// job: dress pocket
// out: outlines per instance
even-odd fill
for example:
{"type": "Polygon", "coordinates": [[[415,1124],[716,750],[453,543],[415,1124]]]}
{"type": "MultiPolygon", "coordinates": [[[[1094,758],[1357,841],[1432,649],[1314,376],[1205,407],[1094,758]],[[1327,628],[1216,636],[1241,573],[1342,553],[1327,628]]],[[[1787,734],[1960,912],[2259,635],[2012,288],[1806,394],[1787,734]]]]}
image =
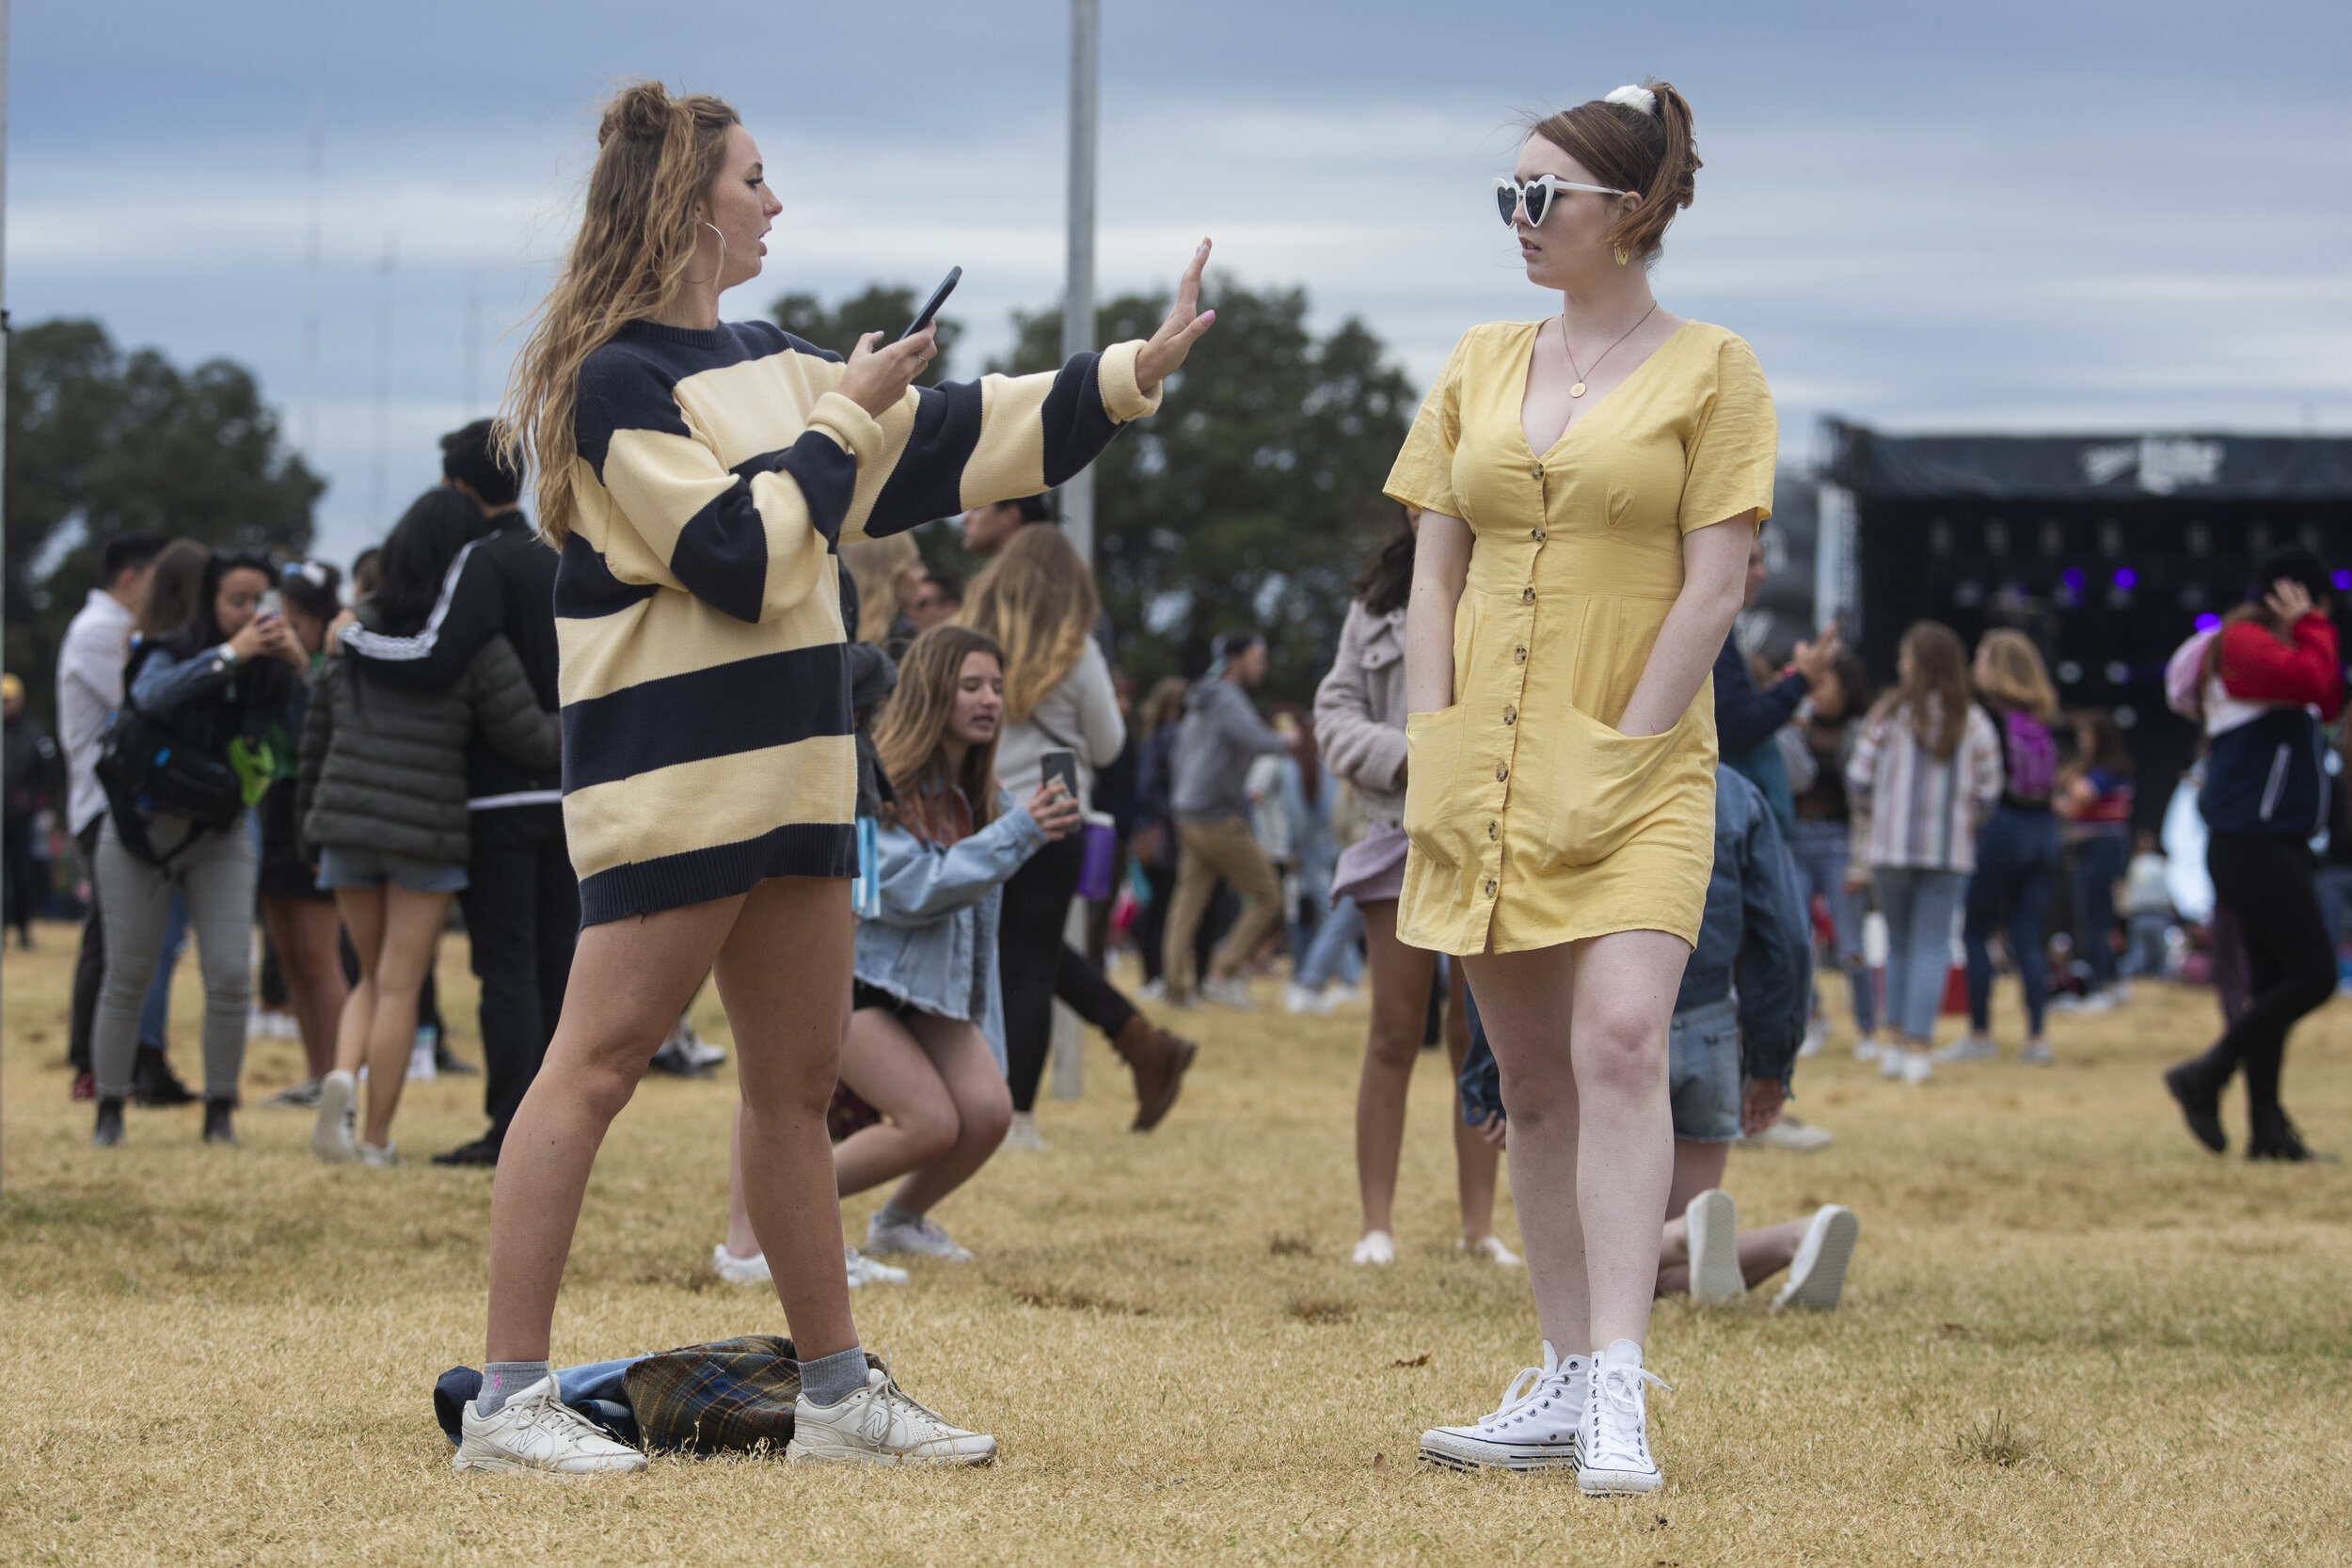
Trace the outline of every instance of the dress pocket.
{"type": "Polygon", "coordinates": [[[1665,803],[1686,771],[1688,713],[1661,735],[1629,736],[1571,707],[1552,782],[1553,801],[1547,844],[1551,864],[1577,867],[1601,862],[1624,846],[1661,805],[1665,803]]]}
{"type": "Polygon", "coordinates": [[[1412,713],[1406,717],[1407,779],[1402,823],[1414,848],[1450,866],[1461,864],[1467,837],[1456,800],[1455,776],[1459,769],[1465,705],[1459,703],[1436,712],[1412,713]]]}

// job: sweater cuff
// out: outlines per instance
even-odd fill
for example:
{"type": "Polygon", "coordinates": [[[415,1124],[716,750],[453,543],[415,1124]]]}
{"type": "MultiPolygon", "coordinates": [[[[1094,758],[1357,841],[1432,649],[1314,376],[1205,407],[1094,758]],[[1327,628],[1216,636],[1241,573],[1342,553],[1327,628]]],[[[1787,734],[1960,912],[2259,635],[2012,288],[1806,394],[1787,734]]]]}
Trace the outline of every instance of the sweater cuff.
{"type": "Polygon", "coordinates": [[[812,407],[806,427],[821,431],[838,444],[862,466],[878,461],[883,451],[884,434],[879,422],[861,406],[836,391],[829,391],[820,396],[812,407]]]}
{"type": "Polygon", "coordinates": [[[1146,395],[1138,387],[1136,366],[1143,341],[1127,341],[1102,351],[1098,363],[1098,376],[1104,410],[1114,421],[1124,424],[1155,413],[1161,404],[1164,383],[1146,395]]]}
{"type": "Polygon", "coordinates": [[[1379,734],[1368,739],[1363,768],[1365,785],[1391,790],[1396,786],[1397,775],[1408,755],[1408,743],[1405,730],[1382,726],[1379,734]]]}

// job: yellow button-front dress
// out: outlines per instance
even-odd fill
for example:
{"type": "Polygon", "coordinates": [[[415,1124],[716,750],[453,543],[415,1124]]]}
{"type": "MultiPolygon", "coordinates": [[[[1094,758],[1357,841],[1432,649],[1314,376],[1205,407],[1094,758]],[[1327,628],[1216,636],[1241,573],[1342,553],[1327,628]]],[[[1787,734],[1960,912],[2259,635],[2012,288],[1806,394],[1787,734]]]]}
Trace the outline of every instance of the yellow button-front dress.
{"type": "Polygon", "coordinates": [[[1636,688],[1656,637],[1683,583],[1682,534],[1771,506],[1778,431],[1769,389],[1751,348],[1732,332],[1689,321],[1541,454],[1526,442],[1520,410],[1539,324],[1491,323],[1466,333],[1424,403],[1385,487],[1401,503],[1467,520],[1475,539],[1454,630],[1454,705],[1408,718],[1407,860],[1397,920],[1398,937],[1416,947],[1459,955],[1534,949],[1624,930],[1661,929],[1696,942],[1712,863],[1715,745],[1711,678],[1665,734],[1629,738],[1614,727],[1636,688]]]}

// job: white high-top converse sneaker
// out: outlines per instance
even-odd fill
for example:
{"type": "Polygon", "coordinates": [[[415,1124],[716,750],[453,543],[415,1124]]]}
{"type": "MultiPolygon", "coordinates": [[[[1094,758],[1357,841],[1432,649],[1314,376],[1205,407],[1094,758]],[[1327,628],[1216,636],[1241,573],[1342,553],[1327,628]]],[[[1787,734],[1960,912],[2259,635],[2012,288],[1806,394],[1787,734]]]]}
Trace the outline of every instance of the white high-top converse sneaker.
{"type": "Polygon", "coordinates": [[[494,1415],[478,1416],[475,1402],[468,1401],[462,1410],[462,1440],[453,1464],[454,1471],[534,1472],[563,1477],[637,1472],[646,1468],[646,1455],[605,1435],[592,1423],[562,1402],[556,1378],[552,1373],[509,1399],[494,1415]]]}
{"type": "Polygon", "coordinates": [[[1574,1355],[1562,1359],[1549,1341],[1543,1345],[1544,1366],[1523,1369],[1508,1386],[1499,1408],[1475,1425],[1434,1428],[1422,1435],[1420,1452],[1423,1462],[1459,1469],[1497,1466],[1524,1470],[1577,1464],[1580,1422],[1587,1401],[1588,1356],[1574,1355]]]}
{"type": "Polygon", "coordinates": [[[958,1429],[904,1393],[883,1368],[868,1368],[866,1386],[831,1406],[813,1405],[804,1393],[794,1405],[794,1433],[785,1456],[791,1463],[846,1463],[978,1465],[993,1462],[997,1448],[993,1437],[958,1429]]]}
{"type": "Polygon", "coordinates": [[[1594,1362],[1580,1438],[1580,1489],[1587,1496],[1655,1493],[1662,1487],[1662,1476],[1647,1448],[1644,1383],[1665,1388],[1669,1386],[1641,1367],[1641,1346],[1621,1338],[1612,1343],[1594,1362]]]}

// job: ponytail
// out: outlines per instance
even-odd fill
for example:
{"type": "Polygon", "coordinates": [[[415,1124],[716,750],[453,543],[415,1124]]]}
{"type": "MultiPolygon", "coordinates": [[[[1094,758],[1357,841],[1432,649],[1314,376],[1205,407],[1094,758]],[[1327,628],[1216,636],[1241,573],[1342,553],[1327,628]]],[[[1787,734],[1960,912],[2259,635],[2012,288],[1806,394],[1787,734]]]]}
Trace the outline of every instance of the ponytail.
{"type": "Polygon", "coordinates": [[[1662,237],[1677,212],[1693,204],[1695,172],[1704,166],[1695,151],[1692,114],[1689,103],[1671,84],[1654,80],[1641,87],[1620,87],[1607,96],[1531,122],[1528,130],[1552,143],[1607,185],[1640,197],[1639,204],[1614,223],[1607,238],[1627,258],[1652,261],[1662,249],[1662,237]]]}

